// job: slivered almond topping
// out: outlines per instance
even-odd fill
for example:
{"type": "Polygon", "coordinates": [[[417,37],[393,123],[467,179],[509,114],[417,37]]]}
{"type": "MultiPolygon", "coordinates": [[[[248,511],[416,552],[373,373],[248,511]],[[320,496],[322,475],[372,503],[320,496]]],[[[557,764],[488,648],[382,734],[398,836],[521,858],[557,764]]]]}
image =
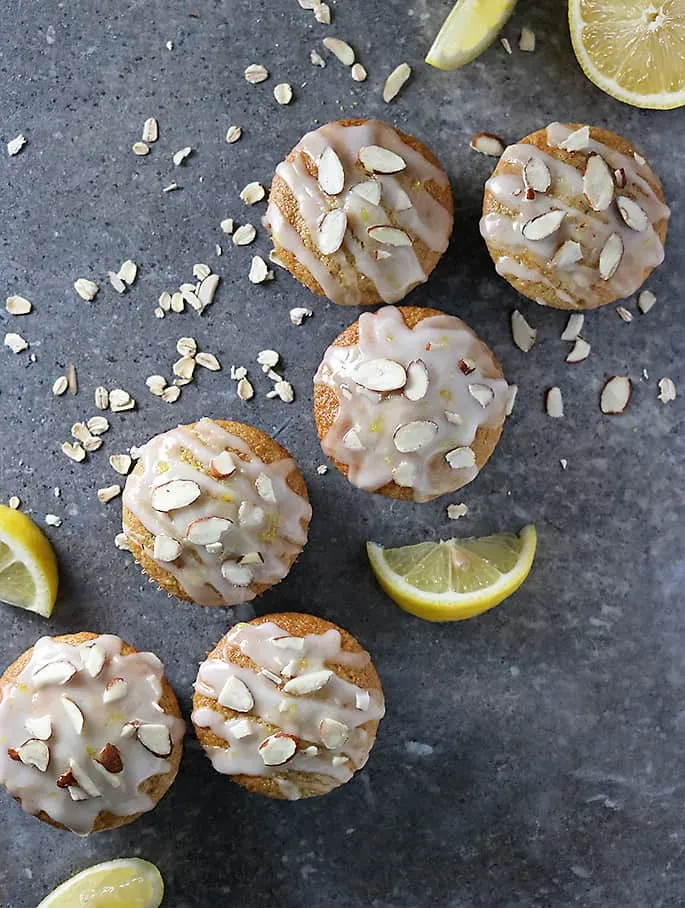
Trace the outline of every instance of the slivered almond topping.
{"type": "Polygon", "coordinates": [[[278,104],[283,105],[287,105],[292,101],[293,95],[293,91],[292,86],[288,83],[279,83],[274,88],[273,93],[274,97],[278,104]]]}
{"type": "Polygon", "coordinates": [[[396,67],[386,80],[383,89],[383,98],[384,102],[389,103],[397,96],[410,77],[412,71],[410,66],[405,61],[396,67]]]}
{"type": "Polygon", "coordinates": [[[394,444],[397,450],[401,453],[409,453],[417,451],[429,444],[437,434],[438,430],[437,424],[431,421],[413,421],[399,427],[395,430],[393,437],[394,444]]]}
{"type": "Polygon", "coordinates": [[[32,310],[32,305],[30,301],[23,297],[18,295],[8,296],[6,300],[6,310],[10,315],[19,316],[29,314],[32,310]]]}
{"type": "Polygon", "coordinates": [[[355,62],[355,53],[352,47],[346,42],[338,38],[329,36],[323,39],[323,45],[345,66],[351,67],[355,62]]]}
{"type": "Polygon", "coordinates": [[[225,561],[221,567],[222,576],[231,584],[238,587],[248,587],[253,580],[254,576],[253,570],[248,565],[239,565],[230,561],[225,561]]]}
{"type": "Polygon", "coordinates": [[[335,209],[326,213],[323,218],[319,227],[317,239],[317,244],[320,251],[323,255],[331,255],[336,253],[342,245],[347,228],[347,215],[345,211],[341,209],[335,209]]]}
{"type": "Polygon", "coordinates": [[[470,447],[462,446],[453,449],[445,454],[445,460],[452,469],[462,469],[475,467],[476,463],[475,453],[470,447]]]}
{"type": "Polygon", "coordinates": [[[382,185],[376,180],[369,180],[355,185],[350,191],[360,196],[371,204],[377,206],[380,204],[382,192],[382,185]]]}
{"type": "Polygon", "coordinates": [[[582,248],[578,242],[573,240],[566,240],[557,250],[551,261],[552,266],[561,270],[565,270],[571,267],[583,258],[582,248]]]}
{"type": "Polygon", "coordinates": [[[523,177],[526,188],[541,193],[546,193],[550,186],[552,178],[550,170],[544,162],[539,158],[531,158],[525,165],[523,169],[523,177]]]}
{"type": "Polygon", "coordinates": [[[611,171],[603,158],[599,154],[593,153],[588,157],[583,178],[583,193],[591,208],[596,211],[604,211],[612,204],[614,193],[614,182],[611,171]]]}
{"type": "MultiPolygon", "coordinates": [[[[255,204],[265,198],[266,192],[262,184],[256,181],[254,181],[247,184],[240,193],[240,198],[246,205],[250,206],[255,204]]],[[[207,277],[209,274],[203,274],[202,278],[207,277]]]]}
{"type": "Polygon", "coordinates": [[[265,473],[260,473],[255,480],[255,487],[260,497],[264,500],[272,503],[276,503],[276,496],[271,478],[265,473]]]}
{"type": "Polygon", "coordinates": [[[633,200],[625,196],[619,196],[617,199],[617,204],[621,215],[624,221],[629,228],[637,232],[644,232],[650,227],[650,221],[648,216],[642,208],[633,200]]]}
{"type": "Polygon", "coordinates": [[[78,278],[73,285],[77,294],[84,300],[89,302],[93,300],[99,291],[99,285],[91,280],[84,278],[78,278]]]}
{"type": "Polygon", "coordinates": [[[333,677],[334,672],[328,669],[323,669],[293,678],[284,684],[283,691],[286,693],[298,696],[313,693],[322,689],[329,681],[333,677]]]}
{"type": "Polygon", "coordinates": [[[554,386],[547,391],[545,397],[545,405],[547,414],[553,418],[561,418],[564,416],[563,401],[561,391],[559,387],[554,386]]]}
{"type": "Polygon", "coordinates": [[[407,383],[407,374],[405,368],[398,362],[385,358],[377,358],[360,362],[352,372],[352,377],[355,382],[368,390],[380,392],[385,392],[402,389],[407,383]]]}
{"type": "Polygon", "coordinates": [[[482,155],[496,157],[500,158],[505,149],[505,144],[499,137],[493,134],[485,132],[481,132],[473,135],[470,141],[470,147],[482,155]]]}
{"type": "Polygon", "coordinates": [[[327,749],[331,750],[335,750],[343,746],[348,739],[349,735],[349,729],[347,725],[332,718],[324,718],[321,722],[319,728],[322,742],[327,749]]]}
{"type": "Polygon", "coordinates": [[[63,695],[61,698],[62,705],[66,715],[77,734],[81,735],[83,731],[85,720],[83,713],[78,705],[70,698],[63,695]]]}
{"type": "Polygon", "coordinates": [[[236,465],[233,457],[229,451],[224,451],[210,460],[209,474],[214,478],[226,478],[236,471],[236,465]]]}
{"type": "Polygon", "coordinates": [[[607,281],[611,279],[616,273],[621,263],[624,252],[624,245],[621,237],[617,232],[610,235],[601,251],[599,261],[599,273],[602,280],[607,281]]]}
{"type": "Polygon", "coordinates": [[[583,361],[589,356],[591,350],[591,346],[586,340],[581,337],[577,337],[574,343],[574,347],[566,357],[566,362],[573,364],[583,361]]]}
{"type": "Polygon", "coordinates": [[[559,148],[571,152],[587,149],[590,141],[590,126],[583,126],[571,133],[565,140],[560,143],[559,148]]]}
{"type": "Polygon", "coordinates": [[[211,544],[219,542],[222,536],[232,528],[233,524],[231,520],[225,518],[209,516],[196,519],[189,524],[186,530],[186,538],[192,543],[205,546],[211,544]]]}
{"type": "Polygon", "coordinates": [[[343,446],[349,450],[364,450],[365,448],[359,436],[359,428],[353,427],[347,431],[343,437],[343,446]]]}
{"type": "Polygon", "coordinates": [[[269,766],[282,765],[288,762],[295,754],[297,750],[297,741],[294,737],[283,732],[277,732],[264,740],[259,746],[258,751],[265,765],[269,766]]]}
{"type": "Polygon", "coordinates": [[[373,145],[361,147],[358,153],[358,158],[363,167],[369,172],[382,173],[396,173],[406,169],[406,163],[401,156],[381,146],[373,145]]]}
{"type": "Polygon", "coordinates": [[[140,743],[148,750],[155,755],[163,758],[169,756],[172,751],[172,743],[169,730],[166,725],[158,724],[140,724],[136,730],[136,735],[140,743]]]}
{"type": "Polygon", "coordinates": [[[107,652],[103,647],[96,643],[84,648],[82,659],[84,667],[88,675],[92,678],[97,678],[103,669],[107,659],[107,652]]]}
{"type": "Polygon", "coordinates": [[[201,490],[198,484],[191,480],[175,479],[161,484],[154,488],[151,495],[151,504],[155,510],[166,512],[187,506],[196,500],[201,495],[201,490]]]}
{"type": "Polygon", "coordinates": [[[76,667],[71,663],[65,660],[60,660],[47,664],[34,671],[31,681],[34,688],[41,688],[50,685],[56,685],[58,686],[66,684],[76,673],[76,667]]]}
{"type": "Polygon", "coordinates": [[[386,225],[376,225],[368,228],[368,233],[370,237],[381,244],[393,246],[412,246],[412,240],[408,233],[402,229],[386,225]]]}
{"type": "Polygon", "coordinates": [[[542,240],[552,235],[558,230],[566,215],[566,212],[559,210],[551,210],[533,218],[524,224],[522,229],[522,233],[525,238],[534,241],[542,240]]]}
{"type": "Polygon", "coordinates": [[[153,557],[158,561],[166,563],[175,561],[182,553],[182,544],[171,537],[164,535],[157,535],[154,540],[153,557]]]}
{"type": "Polygon", "coordinates": [[[318,161],[318,169],[317,180],[320,188],[328,195],[334,196],[342,192],[344,187],[345,179],[344,169],[341,161],[334,149],[329,146],[324,151],[318,161]]]}
{"type": "Polygon", "coordinates": [[[15,750],[11,749],[17,756],[10,755],[13,759],[17,759],[22,763],[27,766],[35,768],[42,772],[47,771],[50,760],[50,752],[48,747],[44,741],[34,738],[28,740],[15,750]]]}
{"type": "Polygon", "coordinates": [[[475,383],[468,386],[469,393],[484,409],[491,403],[494,398],[495,394],[492,388],[486,384],[475,383]]]}
{"type": "Polygon", "coordinates": [[[116,702],[123,699],[127,695],[128,689],[128,682],[122,678],[113,678],[107,684],[102,699],[105,704],[116,702]]]}
{"type": "Polygon", "coordinates": [[[669,377],[665,377],[660,379],[658,383],[659,391],[658,399],[664,404],[671,402],[676,399],[677,394],[674,382],[669,377]]]}
{"type": "Polygon", "coordinates": [[[244,70],[244,77],[247,82],[251,84],[258,84],[269,78],[269,72],[262,64],[251,64],[244,70]]]}
{"type": "Polygon", "coordinates": [[[424,398],[428,390],[429,384],[429,376],[427,368],[424,362],[421,359],[410,362],[406,370],[406,382],[403,392],[405,397],[410,401],[415,402],[424,398]]]}
{"type": "Polygon", "coordinates": [[[619,376],[614,376],[607,381],[602,391],[600,401],[600,407],[602,412],[609,415],[615,415],[623,413],[629,404],[632,393],[632,384],[629,377],[619,376]]]}
{"type": "Polygon", "coordinates": [[[521,351],[526,353],[530,351],[535,343],[537,334],[537,330],[532,327],[518,310],[513,310],[511,318],[511,327],[513,339],[515,344],[521,351]]]}
{"type": "Polygon", "coordinates": [[[95,761],[99,764],[108,772],[116,775],[123,771],[123,763],[119,749],[111,743],[107,743],[100,751],[95,761]]]}
{"type": "Polygon", "coordinates": [[[649,289],[641,292],[638,298],[638,308],[642,314],[646,314],[655,304],[657,300],[656,296],[649,289]]]}
{"type": "Polygon", "coordinates": [[[248,712],[254,707],[254,699],[252,694],[247,685],[236,676],[232,676],[225,683],[217,698],[219,705],[241,712],[248,712]]]}

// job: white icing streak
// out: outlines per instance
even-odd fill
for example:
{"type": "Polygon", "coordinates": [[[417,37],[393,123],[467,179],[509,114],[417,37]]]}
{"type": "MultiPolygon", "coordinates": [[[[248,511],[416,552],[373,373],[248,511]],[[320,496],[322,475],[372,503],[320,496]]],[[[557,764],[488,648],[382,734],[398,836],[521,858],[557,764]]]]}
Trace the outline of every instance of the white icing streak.
{"type": "MultiPolygon", "coordinates": [[[[554,292],[562,303],[582,306],[584,302],[593,300],[597,292],[611,294],[611,298],[628,297],[642,285],[644,271],[660,264],[664,257],[663,246],[653,225],[670,216],[669,208],[662,203],[645,177],[656,178],[648,165],[638,165],[635,160],[592,138],[582,152],[600,154],[612,172],[624,170],[626,187],[616,191],[616,195],[627,194],[634,198],[648,216],[651,224],[643,234],[628,228],[614,203],[605,211],[594,212],[583,197],[583,172],[530,144],[513,145],[506,149],[500,161],[515,164],[519,172],[499,173],[488,180],[486,188],[509,213],[492,211],[484,215],[481,221],[481,233],[491,247],[499,252],[496,263],[498,273],[537,283],[554,292]],[[566,216],[559,230],[544,240],[530,241],[523,236],[522,228],[530,219],[553,209],[565,211],[566,216]],[[617,232],[623,241],[625,253],[617,271],[609,281],[601,281],[598,269],[599,257],[608,237],[617,232]],[[523,169],[530,160],[542,161],[552,173],[552,183],[547,193],[536,193],[533,199],[526,199],[523,169]],[[583,260],[568,267],[559,268],[551,263],[555,253],[566,240],[575,240],[582,246],[583,260]],[[525,253],[537,263],[537,268],[522,262],[516,257],[525,253]]],[[[547,142],[552,147],[558,147],[573,131],[571,127],[554,122],[547,129],[547,142]]]]}
{"type": "Polygon", "coordinates": [[[349,780],[366,762],[373,742],[362,725],[380,719],[385,711],[383,697],[377,690],[369,691],[369,701],[363,710],[355,708],[358,696],[365,701],[364,691],[335,674],[335,666],[364,667],[369,661],[369,654],[342,652],[339,632],[335,630],[293,638],[276,623],[268,622],[261,624],[239,624],[225,637],[224,660],[209,659],[200,666],[196,689],[217,698],[229,678],[238,678],[248,687],[254,699],[253,710],[227,722],[215,708],[202,707],[193,711],[193,722],[199,727],[208,728],[228,743],[229,747],[206,747],[215,770],[228,775],[241,774],[275,778],[283,794],[292,800],[300,796],[296,779],[288,778],[291,771],[318,774],[323,791],[349,780]],[[298,738],[298,751],[283,766],[266,766],[257,748],[275,729],[298,738]],[[325,669],[333,669],[333,674],[320,690],[308,695],[291,696],[283,692],[283,684],[294,677],[300,678],[325,669]],[[340,746],[330,749],[323,744],[321,722],[331,719],[348,727],[348,738],[340,746]],[[232,650],[248,656],[256,666],[281,679],[280,685],[252,668],[245,668],[230,661],[232,650]]]}
{"type": "Polygon", "coordinates": [[[151,652],[121,655],[122,641],[117,636],[103,635],[92,641],[75,646],[46,637],[37,640],[30,660],[15,682],[1,691],[0,712],[0,781],[13,796],[20,798],[25,811],[34,814],[42,810],[54,820],[81,835],[89,833],[98,814],[105,810],[118,816],[127,816],[150,810],[154,805],[149,796],[138,790],[145,780],[170,771],[169,762],[152,754],[134,737],[122,737],[122,730],[126,723],[137,720],[145,724],[163,724],[168,728],[174,745],[182,740],[186,726],[182,720],[163,712],[159,704],[162,693],[163,665],[151,652]],[[50,752],[50,763],[45,773],[10,759],[7,748],[17,748],[33,735],[26,728],[26,720],[39,719],[47,715],[52,719],[52,734],[47,742],[50,752]],[[67,790],[57,787],[56,781],[69,767],[70,759],[84,768],[88,777],[100,792],[100,796],[74,801],[67,790]],[[66,684],[53,684],[37,687],[31,681],[36,670],[59,659],[70,662],[78,670],[66,684]],[[105,778],[92,760],[108,742],[119,749],[124,770],[116,775],[116,787],[105,778]],[[100,647],[107,653],[102,671],[94,679],[83,665],[92,644],[100,647]],[[116,702],[103,703],[103,694],[107,683],[116,677],[127,681],[126,695],[116,702]],[[65,710],[63,700],[65,696],[79,707],[84,718],[83,733],[79,735],[65,710]]]}
{"type": "Polygon", "coordinates": [[[354,346],[329,346],[314,380],[330,386],[338,397],[339,411],[334,424],[322,440],[322,447],[328,455],[348,466],[350,482],[372,492],[393,480],[393,472],[403,464],[400,472],[409,474],[410,481],[400,483],[412,486],[415,500],[425,501],[451,491],[475,478],[479,470],[474,466],[453,470],[445,461],[445,454],[456,447],[471,446],[480,426],[496,427],[504,421],[508,388],[490,353],[466,324],[458,318],[446,315],[424,319],[411,330],[404,323],[400,309],[386,307],[373,314],[364,312],[359,320],[359,343],[354,346]],[[422,360],[428,372],[428,390],[420,400],[411,401],[400,391],[384,395],[363,389],[352,377],[361,362],[387,357],[407,368],[413,361],[422,360]],[[439,429],[428,444],[413,453],[400,453],[392,439],[398,427],[423,419],[435,423],[439,429]],[[484,384],[494,390],[494,399],[484,409],[468,391],[469,384],[484,384]],[[352,428],[363,447],[352,450],[343,441],[352,428]],[[467,376],[460,367],[460,360],[472,360],[476,370],[467,376]]]}
{"type": "MultiPolygon", "coordinates": [[[[143,473],[129,475],[124,492],[124,504],[150,533],[177,539],[184,547],[178,560],[159,564],[173,575],[193,601],[207,606],[234,605],[253,599],[256,594],[249,586],[237,586],[222,574],[222,564],[237,562],[241,556],[259,552],[264,562],[250,565],[254,583],[273,584],[287,576],[290,562],[301,550],[307,539],[306,525],[312,516],[309,502],[289,488],[287,481],[297,464],[289,457],[266,465],[257,457],[246,443],[209,419],[201,419],[194,428],[180,427],[155,437],[142,448],[143,473]],[[166,513],[156,511],[151,504],[151,491],[158,485],[174,479],[190,480],[198,484],[202,493],[191,505],[166,513]],[[186,536],[188,527],[195,519],[217,517],[232,521],[232,526],[222,537],[222,550],[209,552],[205,546],[190,542],[186,536]],[[234,459],[237,469],[227,478],[214,479],[197,466],[207,469],[214,457],[227,449],[243,455],[234,459]],[[266,500],[258,494],[255,483],[260,474],[268,476],[273,486],[276,501],[266,500]]],[[[145,546],[146,555],[155,557],[151,547],[145,546]]]]}
{"type": "Polygon", "coordinates": [[[445,173],[404,142],[393,128],[381,121],[369,120],[362,125],[346,126],[333,122],[305,135],[297,147],[294,161],[279,164],[276,173],[288,186],[298,205],[298,214],[307,230],[292,225],[272,200],[264,218],[275,242],[293,254],[313,275],[326,295],[337,304],[356,305],[361,299],[358,283],[359,274],[365,275],[375,286],[381,298],[387,302],[396,302],[427,277],[413,246],[389,247],[373,240],[368,233],[369,226],[392,224],[405,230],[413,240],[419,238],[432,252],[443,253],[447,247],[452,227],[452,216],[424,187],[430,180],[442,190],[450,188],[445,173]],[[322,259],[314,241],[322,215],[334,208],[344,208],[348,218],[348,227],[341,250],[322,259]],[[329,147],[335,151],[344,167],[345,181],[343,191],[335,196],[327,196],[307,169],[307,157],[316,162],[329,147]],[[401,156],[408,166],[398,173],[372,176],[357,162],[359,149],[370,145],[379,145],[401,156]],[[377,205],[352,189],[374,178],[381,184],[381,199],[377,205]]]}

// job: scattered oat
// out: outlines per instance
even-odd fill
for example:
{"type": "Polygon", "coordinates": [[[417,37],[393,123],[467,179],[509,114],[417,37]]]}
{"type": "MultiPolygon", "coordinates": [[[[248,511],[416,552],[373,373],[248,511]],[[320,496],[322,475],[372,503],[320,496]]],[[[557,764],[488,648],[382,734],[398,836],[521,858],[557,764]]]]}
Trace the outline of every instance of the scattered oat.
{"type": "Polygon", "coordinates": [[[658,384],[660,392],[658,398],[664,405],[676,399],[676,390],[674,382],[669,377],[665,377],[659,380],[658,384]]]}
{"type": "Polygon", "coordinates": [[[254,397],[254,388],[249,380],[244,376],[238,381],[237,392],[238,398],[244,401],[248,401],[254,397]]]}
{"type": "Polygon", "coordinates": [[[95,390],[94,395],[95,405],[98,410],[107,410],[109,406],[109,393],[106,387],[102,386],[98,386],[95,390]]]}
{"type": "Polygon", "coordinates": [[[7,151],[9,156],[16,156],[22,149],[27,141],[23,134],[20,134],[7,143],[7,151]]]}
{"type": "Polygon", "coordinates": [[[54,396],[60,396],[64,394],[68,389],[68,383],[67,379],[65,375],[62,375],[57,378],[53,384],[52,388],[52,392],[54,396]]]}
{"type": "Polygon", "coordinates": [[[196,361],[198,365],[210,371],[220,371],[221,366],[217,358],[213,354],[205,352],[199,352],[196,357],[196,361]]]}
{"type": "Polygon", "coordinates": [[[8,505],[11,509],[16,510],[21,506],[21,502],[18,496],[14,495],[8,499],[8,505]]]}
{"type": "Polygon", "coordinates": [[[352,66],[355,61],[355,53],[351,46],[346,42],[335,37],[327,37],[323,39],[323,44],[344,66],[352,66]]]}
{"type": "Polygon", "coordinates": [[[294,390],[289,381],[279,380],[274,384],[274,390],[279,398],[286,403],[291,403],[294,399],[294,390]]]}
{"type": "Polygon", "coordinates": [[[261,183],[255,181],[247,184],[240,193],[241,200],[247,205],[252,205],[264,199],[266,194],[265,190],[261,183]]]}
{"type": "Polygon", "coordinates": [[[266,349],[259,352],[257,356],[257,361],[265,373],[277,366],[280,360],[280,356],[276,350],[266,349]]]}
{"type": "Polygon", "coordinates": [[[248,245],[253,242],[256,237],[256,230],[254,226],[248,223],[241,226],[232,234],[233,243],[237,246],[248,245]]]}
{"type": "Polygon", "coordinates": [[[301,326],[306,319],[313,316],[313,312],[311,309],[304,307],[295,307],[289,311],[290,322],[295,326],[301,326]]]}
{"type": "Polygon", "coordinates": [[[138,272],[138,268],[135,262],[129,259],[123,262],[120,268],[117,276],[127,285],[130,286],[135,282],[138,272]]]}
{"type": "Polygon", "coordinates": [[[479,153],[487,156],[500,157],[504,151],[505,147],[503,140],[497,136],[493,134],[485,132],[480,132],[471,137],[470,143],[470,147],[479,153]]]}
{"type": "Polygon", "coordinates": [[[109,404],[111,412],[122,412],[134,409],[136,405],[136,401],[132,398],[128,392],[122,389],[116,388],[109,392],[109,404]]]}
{"type": "Polygon", "coordinates": [[[109,456],[109,463],[112,468],[121,475],[126,475],[130,472],[133,462],[130,454],[114,454],[109,456]]]}
{"type": "Polygon", "coordinates": [[[159,133],[158,122],[154,117],[150,117],[144,122],[142,134],[142,140],[147,144],[157,142],[159,133]]]}
{"type": "MultiPolygon", "coordinates": [[[[196,364],[193,356],[183,356],[178,361],[173,364],[173,373],[186,383],[190,382],[193,377],[196,364]]],[[[175,382],[175,384],[180,384],[180,382],[175,382]]]]}
{"type": "Polygon", "coordinates": [[[328,466],[324,464],[322,464],[317,467],[317,473],[320,475],[325,475],[328,471],[328,466]]]}
{"type": "Polygon", "coordinates": [[[645,381],[649,380],[649,374],[647,369],[643,367],[642,372],[642,376],[645,381]]]}
{"type": "Polygon", "coordinates": [[[314,7],[314,15],[317,22],[328,25],[331,24],[331,13],[330,8],[326,2],[318,2],[314,7]]]}
{"type": "Polygon", "coordinates": [[[645,314],[650,311],[657,301],[655,294],[648,290],[641,292],[638,298],[638,307],[641,313],[645,314]]]}
{"type": "Polygon", "coordinates": [[[559,387],[554,386],[546,392],[545,401],[546,410],[548,415],[553,418],[562,418],[564,415],[563,401],[561,391],[559,387]]]}
{"type": "Polygon", "coordinates": [[[463,503],[449,504],[446,509],[448,518],[451,520],[456,520],[466,515],[469,510],[467,505],[463,503]]]}
{"type": "Polygon", "coordinates": [[[143,141],[137,141],[132,145],[132,149],[133,153],[137,156],[145,156],[149,154],[150,150],[149,146],[143,141]]]}
{"type": "Polygon", "coordinates": [[[102,503],[107,503],[120,495],[122,490],[120,484],[114,484],[107,487],[98,489],[97,494],[98,500],[102,503]]]}
{"type": "Polygon", "coordinates": [[[19,316],[29,314],[32,310],[32,305],[30,301],[23,297],[18,295],[11,295],[6,300],[6,310],[10,315],[19,316]]]}
{"type": "Polygon", "coordinates": [[[92,435],[99,436],[105,434],[110,428],[110,424],[106,417],[100,415],[96,415],[88,419],[86,425],[88,430],[92,435]]]}
{"type": "Polygon", "coordinates": [[[78,278],[73,286],[78,295],[84,300],[89,302],[93,300],[99,291],[99,285],[93,281],[85,278],[78,278]]]}
{"type": "Polygon", "coordinates": [[[165,41],[165,46],[167,50],[172,51],[174,47],[173,41],[169,40],[165,41]]]}
{"type": "Polygon", "coordinates": [[[411,76],[411,67],[406,63],[400,63],[393,71],[386,80],[383,91],[383,100],[387,103],[391,102],[399,93],[402,88],[411,76]]]}
{"type": "Polygon", "coordinates": [[[242,128],[237,125],[232,125],[228,128],[225,139],[228,144],[233,144],[240,140],[242,133],[242,128]]]}
{"type": "Polygon", "coordinates": [[[215,243],[215,252],[217,256],[218,257],[219,257],[223,254],[223,250],[221,245],[217,243],[216,245],[215,243]]]}
{"type": "Polygon", "coordinates": [[[222,232],[228,235],[232,234],[234,230],[234,220],[231,218],[227,218],[221,221],[220,226],[222,232]]]}
{"type": "Polygon", "coordinates": [[[561,467],[564,472],[567,468],[568,462],[566,459],[562,458],[559,462],[560,462],[561,467]]]}
{"type": "Polygon", "coordinates": [[[62,522],[62,518],[52,513],[47,513],[44,518],[46,525],[57,528],[61,526],[62,522]]]}
{"type": "Polygon", "coordinates": [[[130,552],[131,551],[128,539],[125,533],[121,532],[116,535],[114,539],[114,543],[117,549],[124,551],[130,552]]]}
{"type": "Polygon", "coordinates": [[[165,193],[168,193],[179,189],[180,188],[178,184],[175,182],[173,182],[164,187],[162,191],[165,193]]]}
{"type": "Polygon", "coordinates": [[[238,381],[247,376],[247,369],[242,366],[237,367],[235,366],[231,366],[230,373],[230,379],[238,381]]]}
{"type": "Polygon", "coordinates": [[[244,77],[247,82],[251,84],[258,84],[269,78],[269,72],[262,64],[252,64],[246,68],[244,72],[244,77]]]}
{"type": "MultiPolygon", "coordinates": [[[[195,355],[198,349],[196,340],[191,337],[182,337],[177,342],[176,349],[180,356],[188,357],[196,356],[195,355]]],[[[161,376],[152,376],[153,379],[161,378],[161,376]]]]}
{"type": "Polygon", "coordinates": [[[198,263],[193,266],[192,272],[194,277],[195,277],[200,281],[202,281],[209,276],[212,272],[208,265],[202,263],[198,263]]]}
{"type": "Polygon", "coordinates": [[[511,55],[512,51],[511,44],[507,38],[500,38],[500,42],[507,54],[511,55]]]}
{"type": "Polygon", "coordinates": [[[623,306],[619,306],[615,309],[617,314],[624,322],[629,323],[633,321],[633,314],[623,306]]]}
{"type": "Polygon", "coordinates": [[[523,27],[520,34],[518,47],[522,52],[534,52],[536,47],[536,36],[534,31],[527,27],[523,27]]]}
{"type": "Polygon", "coordinates": [[[126,289],[127,289],[126,285],[119,275],[114,272],[108,271],[108,277],[110,282],[115,291],[121,294],[125,293],[126,289]]]}
{"type": "Polygon", "coordinates": [[[358,82],[362,82],[366,81],[368,75],[367,71],[364,66],[360,63],[355,63],[351,69],[351,76],[354,81],[358,82]]]}
{"type": "Polygon", "coordinates": [[[75,365],[69,362],[66,369],[66,374],[69,390],[72,395],[76,395],[78,391],[78,386],[77,371],[75,365]]]}
{"type": "Polygon", "coordinates": [[[175,166],[180,166],[189,156],[192,152],[192,147],[186,146],[178,151],[174,154],[172,159],[175,166]]]}
{"type": "Polygon", "coordinates": [[[181,293],[178,291],[173,293],[171,297],[171,311],[176,313],[180,313],[184,311],[185,306],[185,302],[181,293]]]}
{"type": "Polygon", "coordinates": [[[255,255],[252,259],[251,265],[248,277],[253,284],[258,284],[273,278],[274,274],[267,266],[265,261],[261,256],[255,255]]]}
{"type": "Polygon", "coordinates": [[[29,348],[29,343],[20,335],[13,332],[5,333],[4,341],[4,345],[8,347],[13,353],[17,354],[29,348]]]}
{"type": "Polygon", "coordinates": [[[323,68],[325,68],[326,64],[325,60],[321,56],[316,50],[310,50],[310,60],[313,65],[323,68]]]}
{"type": "Polygon", "coordinates": [[[176,402],[179,398],[181,394],[181,388],[175,385],[165,387],[160,396],[163,401],[167,403],[172,403],[176,402]]]}
{"type": "Polygon", "coordinates": [[[292,101],[293,95],[292,86],[288,83],[279,83],[274,88],[273,94],[276,101],[281,105],[287,105],[292,101]]]}
{"type": "Polygon", "coordinates": [[[86,457],[86,452],[82,445],[79,443],[64,442],[61,447],[62,452],[73,461],[78,462],[84,461],[86,457]]]}

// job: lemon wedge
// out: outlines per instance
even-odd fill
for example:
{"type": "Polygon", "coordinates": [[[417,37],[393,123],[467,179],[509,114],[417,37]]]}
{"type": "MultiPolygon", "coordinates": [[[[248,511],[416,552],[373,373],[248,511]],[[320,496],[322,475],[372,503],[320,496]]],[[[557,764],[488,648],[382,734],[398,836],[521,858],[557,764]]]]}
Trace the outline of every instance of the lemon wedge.
{"type": "Polygon", "coordinates": [[[31,611],[46,617],[50,617],[56,600],[58,587],[58,571],[56,555],[46,536],[27,515],[0,504],[0,601],[31,611]]]}
{"type": "Polygon", "coordinates": [[[521,586],[531,570],[537,543],[536,527],[528,525],[518,534],[501,534],[477,538],[453,539],[386,549],[372,542],[367,542],[367,553],[373,571],[382,588],[397,605],[414,615],[430,621],[451,621],[473,617],[499,604],[521,586]]]}
{"type": "Polygon", "coordinates": [[[75,906],[88,906],[88,908],[158,908],[162,901],[164,893],[164,884],[160,873],[156,866],[146,861],[136,858],[125,858],[98,864],[86,869],[61,885],[42,901],[37,908],[75,908],[75,906]]]}
{"type": "Polygon", "coordinates": [[[472,61],[488,48],[495,39],[514,9],[516,0],[458,0],[443,24],[425,59],[428,64],[442,70],[454,70],[472,61]]]}
{"type": "Polygon", "coordinates": [[[587,77],[601,89],[618,100],[639,107],[661,109],[671,109],[685,105],[685,3],[681,0],[569,0],[569,18],[573,47],[579,63],[587,77]]]}

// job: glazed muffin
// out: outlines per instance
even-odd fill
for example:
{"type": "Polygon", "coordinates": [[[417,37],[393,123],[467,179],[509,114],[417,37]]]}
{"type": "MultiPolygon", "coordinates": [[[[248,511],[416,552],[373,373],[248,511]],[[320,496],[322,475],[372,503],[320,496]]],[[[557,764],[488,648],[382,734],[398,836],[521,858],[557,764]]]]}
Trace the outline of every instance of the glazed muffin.
{"type": "Polygon", "coordinates": [[[185,728],[175,694],[164,675],[163,665],[154,654],[141,652],[115,636],[84,633],[41,639],[7,669],[0,679],[0,782],[27,812],[53,826],[82,835],[123,826],[153,808],[170,787],[178,772],[185,728]]]}
{"type": "Polygon", "coordinates": [[[304,614],[287,613],[264,616],[235,626],[220,642],[201,665],[195,685],[192,719],[199,739],[217,772],[226,774],[248,790],[279,799],[296,800],[325,794],[348,781],[366,763],[385,709],[381,684],[369,655],[349,633],[320,618],[304,614]]]}
{"type": "Polygon", "coordinates": [[[278,261],[309,289],[341,305],[372,305],[382,302],[397,302],[430,275],[449,243],[453,222],[453,206],[449,179],[436,157],[420,142],[381,121],[360,119],[333,122],[305,135],[276,170],[271,187],[269,204],[264,223],[270,231],[278,261]]]}
{"type": "Polygon", "coordinates": [[[128,477],[123,495],[123,528],[133,555],[152,581],[178,598],[206,606],[233,606],[253,599],[285,577],[305,545],[311,514],[305,483],[295,463],[286,450],[260,430],[238,423],[204,418],[193,424],[179,427],[155,437],[146,444],[133,472],[128,477]]]}
{"type": "Polygon", "coordinates": [[[373,314],[365,313],[327,348],[314,380],[314,417],[323,450],[354,486],[390,497],[424,502],[458,489],[474,479],[495,448],[516,390],[508,385],[492,352],[462,320],[436,310],[413,307],[386,307],[373,314]]]}
{"type": "Polygon", "coordinates": [[[536,132],[506,149],[485,188],[481,230],[498,273],[522,294],[543,305],[564,309],[592,309],[634,294],[664,257],[664,245],[670,212],[665,203],[660,181],[630,142],[604,129],[573,124],[553,123],[545,129],[536,132]]]}

